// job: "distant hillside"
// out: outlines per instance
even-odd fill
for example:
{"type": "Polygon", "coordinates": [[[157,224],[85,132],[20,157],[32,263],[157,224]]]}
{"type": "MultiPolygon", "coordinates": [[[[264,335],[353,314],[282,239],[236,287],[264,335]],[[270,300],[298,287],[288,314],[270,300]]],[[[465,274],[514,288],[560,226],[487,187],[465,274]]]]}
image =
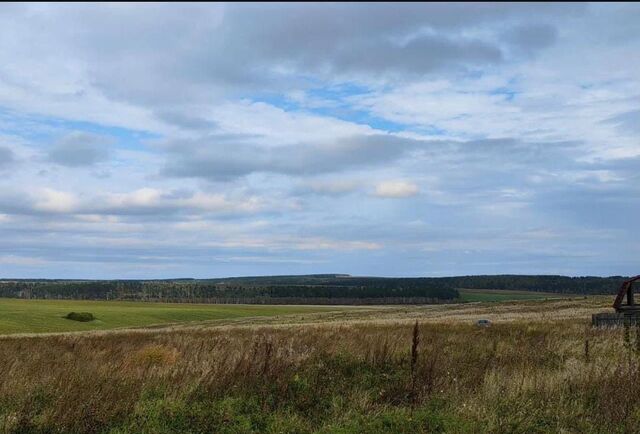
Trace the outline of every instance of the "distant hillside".
{"type": "Polygon", "coordinates": [[[207,279],[131,280],[90,281],[86,280],[46,280],[6,279],[0,280],[0,296],[16,298],[134,300],[219,303],[326,304],[371,304],[390,303],[394,304],[437,303],[460,299],[459,289],[523,290],[567,294],[614,294],[626,277],[619,276],[605,277],[573,277],[550,275],[515,275],[465,276],[434,278],[405,278],[357,277],[344,274],[318,274],[312,275],[260,276],[207,279]]]}

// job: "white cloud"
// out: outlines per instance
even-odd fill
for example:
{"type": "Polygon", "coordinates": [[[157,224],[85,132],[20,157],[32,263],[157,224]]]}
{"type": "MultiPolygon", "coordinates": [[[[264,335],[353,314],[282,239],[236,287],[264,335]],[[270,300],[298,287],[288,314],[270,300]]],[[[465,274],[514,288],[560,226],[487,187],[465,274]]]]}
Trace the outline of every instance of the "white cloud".
{"type": "Polygon", "coordinates": [[[80,201],[74,193],[65,191],[61,191],[49,188],[44,188],[35,193],[34,198],[33,209],[37,211],[56,213],[72,213],[77,210],[80,203],[80,201]]]}
{"type": "Polygon", "coordinates": [[[161,202],[163,192],[157,189],[151,188],[142,188],[132,192],[122,193],[116,193],[108,194],[106,204],[108,208],[113,208],[124,209],[132,207],[157,207],[161,202]]]}
{"type": "Polygon", "coordinates": [[[375,196],[383,198],[404,198],[414,196],[419,193],[419,187],[414,183],[402,180],[389,180],[378,183],[375,188],[375,196]]]}
{"type": "Polygon", "coordinates": [[[3,265],[28,266],[40,266],[45,265],[50,262],[39,258],[11,255],[0,255],[0,264],[3,265]]]}

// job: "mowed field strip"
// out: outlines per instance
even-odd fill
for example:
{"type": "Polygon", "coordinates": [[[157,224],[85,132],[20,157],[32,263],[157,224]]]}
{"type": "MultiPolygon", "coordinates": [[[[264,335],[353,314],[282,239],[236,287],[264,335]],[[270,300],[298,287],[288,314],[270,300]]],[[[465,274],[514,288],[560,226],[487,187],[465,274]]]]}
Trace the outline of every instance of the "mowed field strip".
{"type": "Polygon", "coordinates": [[[29,300],[0,298],[0,334],[61,332],[105,330],[118,328],[143,327],[176,323],[187,323],[216,320],[228,320],[244,318],[270,317],[284,315],[339,311],[350,308],[335,306],[245,305],[199,304],[176,304],[116,301],[38,300],[29,300]],[[78,312],[91,312],[97,319],[90,322],[79,322],[66,319],[64,316],[73,311],[78,312]]]}
{"type": "Polygon", "coordinates": [[[497,302],[502,301],[525,300],[550,299],[577,297],[577,295],[543,292],[539,292],[520,290],[479,289],[458,289],[461,300],[468,302],[490,301],[497,302]]]}

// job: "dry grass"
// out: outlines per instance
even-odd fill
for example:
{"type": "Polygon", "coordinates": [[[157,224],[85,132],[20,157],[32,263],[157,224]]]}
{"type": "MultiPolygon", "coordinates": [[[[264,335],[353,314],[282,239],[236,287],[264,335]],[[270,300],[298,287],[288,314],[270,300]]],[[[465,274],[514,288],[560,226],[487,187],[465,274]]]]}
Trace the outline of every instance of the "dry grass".
{"type": "Polygon", "coordinates": [[[294,432],[490,432],[494,433],[567,432],[640,432],[640,361],[634,345],[627,345],[622,330],[596,330],[587,326],[590,313],[598,310],[605,300],[562,300],[451,307],[395,308],[287,318],[290,324],[221,324],[196,327],[6,338],[0,340],[0,426],[4,432],[294,432]],[[474,327],[470,320],[480,317],[492,319],[495,325],[486,329],[474,327]]]}

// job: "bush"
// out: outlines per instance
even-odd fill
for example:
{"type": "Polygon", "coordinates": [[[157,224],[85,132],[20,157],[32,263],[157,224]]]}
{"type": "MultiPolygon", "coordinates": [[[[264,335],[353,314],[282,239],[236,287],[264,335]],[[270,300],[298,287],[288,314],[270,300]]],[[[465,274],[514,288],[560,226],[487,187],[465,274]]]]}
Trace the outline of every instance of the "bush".
{"type": "Polygon", "coordinates": [[[76,321],[85,322],[93,321],[95,318],[93,314],[88,312],[71,312],[64,317],[68,319],[76,321]]]}

